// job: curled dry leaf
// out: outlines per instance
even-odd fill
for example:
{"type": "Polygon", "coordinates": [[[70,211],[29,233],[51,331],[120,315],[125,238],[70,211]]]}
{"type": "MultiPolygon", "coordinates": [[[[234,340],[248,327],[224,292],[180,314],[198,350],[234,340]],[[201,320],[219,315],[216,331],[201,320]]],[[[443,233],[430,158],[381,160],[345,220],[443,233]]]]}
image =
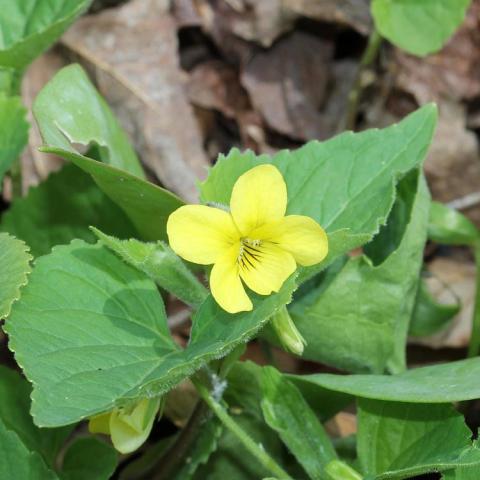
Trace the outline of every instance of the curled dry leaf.
{"type": "Polygon", "coordinates": [[[227,119],[235,121],[238,126],[242,147],[264,152],[268,150],[260,116],[257,112],[252,109],[247,93],[240,83],[237,70],[231,66],[219,60],[211,60],[199,64],[192,69],[187,87],[188,96],[192,104],[197,107],[196,112],[199,119],[209,152],[214,159],[223,150],[219,148],[213,148],[210,139],[218,136],[219,132],[216,116],[210,110],[221,112],[227,119]],[[216,151],[211,152],[212,148],[216,151]]]}
{"type": "Polygon", "coordinates": [[[368,34],[371,28],[372,24],[370,13],[369,0],[324,0],[320,1],[316,0],[284,0],[283,3],[285,9],[306,17],[321,21],[331,22],[350,27],[363,34],[368,34]]]}
{"type": "Polygon", "coordinates": [[[235,118],[237,112],[249,109],[249,101],[246,93],[238,81],[238,76],[235,69],[223,62],[216,60],[212,60],[197,65],[191,72],[189,81],[187,87],[188,96],[191,102],[197,106],[208,109],[214,109],[219,111],[229,118],[235,118]]]}
{"type": "Polygon", "coordinates": [[[423,58],[419,58],[403,53],[399,49],[395,52],[397,73],[396,80],[399,87],[413,94],[422,104],[431,101],[437,101],[444,96],[457,99],[472,99],[480,94],[480,38],[480,0],[474,0],[467,14],[465,22],[444,48],[439,53],[423,58]]]}
{"type": "MultiPolygon", "coordinates": [[[[480,165],[478,149],[478,142],[474,133],[466,129],[465,107],[454,101],[444,100],[439,106],[439,120],[434,138],[425,165],[425,169],[430,188],[434,199],[444,202],[448,202],[468,194],[480,190],[480,165]]],[[[480,222],[480,211],[473,210],[468,214],[476,223],[480,222]]]]}
{"type": "Polygon", "coordinates": [[[202,148],[202,140],[191,107],[187,101],[184,89],[184,80],[178,64],[176,26],[168,11],[169,2],[164,0],[133,0],[124,6],[80,19],[63,38],[62,43],[77,56],[94,77],[99,89],[113,108],[123,126],[130,135],[143,161],[163,184],[188,201],[196,201],[196,194],[195,179],[204,177],[208,163],[202,148]]]}
{"type": "Polygon", "coordinates": [[[33,101],[40,91],[59,69],[65,66],[66,62],[56,49],[50,51],[39,57],[29,66],[22,83],[22,98],[28,112],[28,118],[30,125],[28,146],[23,153],[21,158],[22,166],[22,190],[25,194],[30,187],[34,186],[46,179],[51,172],[59,169],[63,163],[60,158],[52,155],[46,155],[38,151],[38,147],[42,145],[42,139],[36,123],[33,119],[32,110],[33,101]]]}
{"type": "Polygon", "coordinates": [[[325,427],[328,433],[334,437],[341,438],[357,434],[357,418],[354,414],[346,412],[340,412],[332,418],[326,422],[325,427]]]}
{"type": "Polygon", "coordinates": [[[250,95],[254,107],[259,111],[270,128],[296,139],[303,140],[327,138],[334,133],[346,107],[346,100],[354,78],[355,67],[352,61],[342,61],[331,65],[331,58],[333,54],[333,46],[331,42],[300,32],[296,32],[276,43],[271,49],[258,51],[246,66],[242,75],[242,83],[250,95]],[[330,79],[329,72],[333,72],[330,79]]]}
{"type": "Polygon", "coordinates": [[[447,328],[431,336],[411,338],[409,343],[425,345],[434,348],[462,348],[468,345],[470,336],[475,294],[475,267],[472,263],[462,259],[439,257],[429,263],[428,269],[433,275],[426,279],[430,291],[439,303],[452,304],[456,296],[461,303],[462,308],[452,321],[447,328]]]}
{"type": "Polygon", "coordinates": [[[353,28],[363,34],[367,34],[371,27],[371,21],[369,13],[369,4],[367,0],[261,0],[174,0],[174,10],[181,26],[200,24],[213,35],[218,43],[230,33],[244,40],[255,42],[265,47],[270,47],[277,38],[293,29],[296,21],[301,17],[308,17],[316,20],[335,23],[353,28]]]}

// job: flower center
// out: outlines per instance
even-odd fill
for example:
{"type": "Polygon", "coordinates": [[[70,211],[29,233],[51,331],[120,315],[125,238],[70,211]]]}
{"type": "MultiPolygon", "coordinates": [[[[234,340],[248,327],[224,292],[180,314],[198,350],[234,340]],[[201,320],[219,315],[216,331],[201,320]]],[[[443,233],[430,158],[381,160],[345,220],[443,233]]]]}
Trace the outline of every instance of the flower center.
{"type": "Polygon", "coordinates": [[[239,254],[237,260],[238,264],[242,267],[248,270],[252,268],[255,269],[259,262],[262,256],[262,253],[259,247],[260,247],[263,241],[256,239],[251,239],[246,237],[242,237],[240,241],[240,245],[239,254]]]}

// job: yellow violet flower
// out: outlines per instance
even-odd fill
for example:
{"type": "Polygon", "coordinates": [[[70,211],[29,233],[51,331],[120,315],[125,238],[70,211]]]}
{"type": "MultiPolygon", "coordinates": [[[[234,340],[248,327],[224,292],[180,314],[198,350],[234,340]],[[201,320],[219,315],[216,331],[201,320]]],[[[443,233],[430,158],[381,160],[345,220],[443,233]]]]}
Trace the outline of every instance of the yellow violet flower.
{"type": "Polygon", "coordinates": [[[143,399],[128,407],[120,408],[116,408],[109,412],[98,415],[90,418],[88,426],[90,433],[98,433],[110,435],[112,443],[116,450],[123,454],[130,453],[138,449],[147,439],[152,429],[155,418],[157,415],[161,406],[161,400],[159,397],[150,399],[143,399]]]}
{"type": "Polygon", "coordinates": [[[230,201],[230,213],[219,208],[201,205],[182,206],[170,215],[167,225],[167,232],[171,248],[180,256],[191,262],[206,265],[213,264],[210,277],[210,285],[213,297],[222,308],[230,313],[252,310],[253,305],[245,290],[242,280],[251,290],[262,295],[268,295],[279,290],[286,279],[296,270],[297,264],[304,266],[314,265],[324,259],[328,251],[328,242],[326,232],[310,217],[298,215],[285,215],[287,204],[287,187],[279,170],[271,164],[265,164],[253,168],[239,177],[233,188],[230,201]]]}

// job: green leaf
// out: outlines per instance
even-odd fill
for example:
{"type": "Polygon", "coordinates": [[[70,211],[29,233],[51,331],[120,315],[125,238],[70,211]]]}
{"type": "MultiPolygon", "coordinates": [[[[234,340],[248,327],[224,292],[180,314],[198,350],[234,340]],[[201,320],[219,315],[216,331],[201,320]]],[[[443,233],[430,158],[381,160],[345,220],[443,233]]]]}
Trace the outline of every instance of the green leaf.
{"type": "Polygon", "coordinates": [[[373,0],[371,6],[372,13],[376,27],[382,35],[395,45],[412,54],[420,56],[424,56],[440,50],[464,19],[467,8],[471,0],[373,0]]]}
{"type": "Polygon", "coordinates": [[[461,306],[460,302],[452,304],[443,304],[438,302],[429,291],[427,284],[422,279],[419,283],[415,306],[412,316],[411,323],[409,329],[409,335],[418,337],[431,335],[437,332],[446,326],[460,310],[461,306]]]}
{"type": "MultiPolygon", "coordinates": [[[[213,454],[205,465],[200,466],[191,480],[244,480],[261,479],[268,476],[269,472],[251,455],[231,432],[225,429],[218,442],[218,448],[213,454]]],[[[235,421],[250,437],[263,446],[270,455],[281,463],[284,458],[283,446],[277,435],[271,430],[267,428],[265,424],[247,411],[239,409],[233,416],[235,421]]]]}
{"type": "Polygon", "coordinates": [[[198,308],[208,296],[208,291],[191,272],[184,263],[165,242],[145,243],[134,239],[122,240],[107,235],[94,228],[92,230],[101,242],[117,254],[125,261],[146,274],[161,287],[194,308],[198,308]]]}
{"type": "Polygon", "coordinates": [[[9,479],[36,480],[58,480],[57,475],[47,467],[45,463],[37,452],[31,452],[22,442],[16,433],[8,429],[3,421],[0,418],[0,478],[9,479]]]}
{"type": "Polygon", "coordinates": [[[175,474],[171,480],[190,480],[199,467],[206,464],[213,453],[217,450],[219,440],[223,432],[222,424],[215,418],[210,418],[203,426],[192,446],[187,453],[187,457],[182,466],[175,474]]]}
{"type": "Polygon", "coordinates": [[[480,239],[480,235],[478,230],[472,222],[461,213],[443,204],[436,202],[432,202],[429,221],[428,232],[428,238],[438,243],[450,245],[463,245],[472,246],[480,239]]]}
{"type": "MultiPolygon", "coordinates": [[[[6,429],[16,434],[19,440],[28,451],[37,453],[47,465],[54,466],[55,462],[55,458],[61,446],[71,431],[71,428],[47,429],[40,429],[35,426],[29,413],[31,388],[30,384],[26,381],[16,372],[0,365],[0,397],[2,400],[0,403],[0,419],[6,429]]],[[[1,476],[0,478],[11,478],[1,476]]]]}
{"type": "Polygon", "coordinates": [[[342,254],[369,241],[386,221],[395,198],[395,183],[413,169],[420,166],[426,154],[436,123],[437,113],[435,105],[427,105],[410,115],[397,125],[380,130],[370,130],[360,133],[347,132],[325,142],[312,141],[295,151],[282,151],[271,157],[266,155],[256,156],[250,151],[242,153],[234,148],[227,157],[221,156],[210,172],[206,181],[200,184],[202,201],[229,204],[232,189],[235,182],[241,174],[259,164],[272,163],[280,170],[287,184],[288,194],[287,214],[298,214],[310,216],[320,223],[328,232],[330,253],[322,263],[300,274],[303,279],[325,267],[342,254]]]}
{"type": "Polygon", "coordinates": [[[0,66],[22,70],[38,56],[52,45],[78,16],[85,12],[92,0],[80,0],[76,1],[66,0],[3,0],[0,12],[0,66]]]}
{"type": "Polygon", "coordinates": [[[261,405],[266,423],[277,432],[282,440],[287,446],[312,479],[329,479],[324,469],[331,461],[337,458],[335,451],[325,430],[296,387],[292,384],[279,372],[272,367],[264,367],[262,375],[262,397],[261,405]]]}
{"type": "Polygon", "coordinates": [[[8,232],[23,240],[29,245],[34,256],[39,256],[50,252],[53,246],[70,242],[73,238],[80,238],[89,241],[95,241],[95,236],[89,229],[89,225],[94,225],[111,234],[122,237],[134,236],[136,231],[127,217],[95,184],[89,176],[73,165],[65,165],[60,172],[51,174],[46,181],[37,186],[30,189],[26,197],[16,199],[9,210],[3,215],[0,225],[0,230],[8,232]]]}
{"type": "Polygon", "coordinates": [[[480,464],[480,451],[470,440],[472,433],[465,423],[462,415],[457,412],[448,404],[427,404],[423,405],[360,399],[358,403],[358,432],[357,436],[359,460],[363,473],[377,480],[390,479],[402,479],[429,472],[446,470],[461,465],[480,464]]]}
{"type": "Polygon", "coordinates": [[[30,265],[31,255],[28,253],[29,249],[23,242],[5,233],[0,233],[0,320],[8,316],[13,302],[19,299],[20,295],[20,288],[27,283],[27,277],[31,270],[30,265]]]}
{"type": "Polygon", "coordinates": [[[105,101],[100,95],[90,81],[82,68],[78,65],[74,64],[61,69],[45,86],[40,92],[34,102],[33,111],[38,124],[45,144],[72,152],[77,153],[72,144],[79,144],[85,147],[97,146],[98,159],[105,163],[123,170],[143,179],[145,175],[127,136],[118,123],[105,101]]]}
{"type": "MultiPolygon", "coordinates": [[[[59,480],[55,472],[56,458],[67,437],[72,431],[71,427],[52,429],[40,429],[33,424],[32,418],[29,413],[30,403],[31,385],[16,372],[0,365],[0,439],[0,478],[4,479],[59,480]]],[[[62,480],[83,480],[87,478],[94,480],[108,480],[116,465],[116,455],[111,447],[94,439],[78,439],[68,448],[63,464],[62,480]]]]}
{"type": "Polygon", "coordinates": [[[111,477],[117,466],[117,455],[114,449],[109,445],[95,438],[78,438],[67,450],[63,461],[61,478],[64,480],[107,480],[111,477]]]}
{"type": "Polygon", "coordinates": [[[88,245],[81,241],[74,241],[69,245],[54,248],[51,254],[39,258],[31,275],[30,289],[24,289],[24,301],[18,303],[5,327],[10,337],[10,348],[15,352],[17,361],[34,385],[32,411],[36,423],[41,426],[54,426],[70,423],[113,408],[116,398],[134,398],[139,396],[138,387],[157,363],[165,362],[169,364],[170,356],[178,350],[169,333],[163,304],[155,286],[144,274],[127,265],[105,247],[88,245]]]}
{"type": "Polygon", "coordinates": [[[297,384],[305,382],[338,392],[346,393],[357,397],[402,402],[427,403],[446,403],[480,398],[480,386],[476,380],[480,374],[480,357],[464,360],[413,369],[397,375],[348,375],[318,374],[299,376],[291,375],[287,376],[297,384]]]}
{"type": "MultiPolygon", "coordinates": [[[[262,367],[252,362],[237,362],[232,366],[227,379],[227,388],[223,396],[229,407],[229,413],[237,424],[252,438],[258,443],[283,467],[292,457],[288,457],[280,439],[276,433],[266,426],[260,404],[262,367]]],[[[216,450],[205,465],[201,466],[192,478],[196,480],[223,480],[227,478],[231,480],[247,480],[264,478],[269,476],[269,472],[254,458],[228,429],[224,429],[216,450]]],[[[294,478],[303,478],[304,472],[299,468],[300,475],[295,475],[294,478]]]]}
{"type": "Polygon", "coordinates": [[[449,470],[443,473],[442,480],[478,480],[478,476],[479,468],[477,464],[473,466],[461,467],[455,469],[449,470]]]}
{"type": "Polygon", "coordinates": [[[386,369],[396,372],[405,369],[405,349],[409,322],[412,314],[422,265],[430,199],[425,180],[416,170],[402,180],[398,187],[398,195],[387,224],[373,242],[365,248],[366,255],[350,258],[327,284],[323,283],[292,305],[290,313],[300,333],[307,341],[303,357],[329,364],[341,369],[356,372],[370,371],[381,374],[386,369]]]}
{"type": "Polygon", "coordinates": [[[210,361],[226,355],[238,345],[249,340],[268,320],[277,309],[290,301],[295,285],[294,275],[289,279],[278,293],[267,297],[254,296],[254,310],[231,316],[218,306],[210,295],[194,316],[190,342],[186,350],[180,350],[169,335],[163,304],[155,285],[145,274],[128,265],[105,247],[74,241],[70,245],[53,248],[52,253],[38,259],[22,298],[15,306],[5,328],[10,338],[10,347],[15,353],[16,360],[34,386],[32,412],[36,424],[42,426],[57,426],[71,423],[111,409],[140,398],[156,396],[164,393],[210,361]]]}
{"type": "MultiPolygon", "coordinates": [[[[234,405],[241,405],[255,415],[259,419],[263,419],[263,413],[261,409],[261,384],[263,367],[251,361],[243,361],[234,363],[227,377],[228,387],[226,394],[226,398],[229,404],[234,405]]],[[[327,420],[351,403],[352,399],[347,395],[330,391],[311,384],[307,382],[295,382],[304,398],[315,413],[322,422],[327,420]]]]}
{"type": "Polygon", "coordinates": [[[1,193],[3,183],[2,181],[5,174],[9,169],[13,162],[17,159],[27,143],[29,125],[26,119],[26,109],[24,108],[20,97],[10,97],[0,94],[0,191],[1,193]]]}
{"type": "Polygon", "coordinates": [[[59,148],[51,147],[43,147],[41,151],[58,155],[72,162],[86,173],[90,174],[95,182],[103,192],[125,212],[144,240],[153,240],[166,239],[166,223],[169,216],[173,211],[183,205],[182,201],[172,193],[164,189],[117,168],[59,148]]]}

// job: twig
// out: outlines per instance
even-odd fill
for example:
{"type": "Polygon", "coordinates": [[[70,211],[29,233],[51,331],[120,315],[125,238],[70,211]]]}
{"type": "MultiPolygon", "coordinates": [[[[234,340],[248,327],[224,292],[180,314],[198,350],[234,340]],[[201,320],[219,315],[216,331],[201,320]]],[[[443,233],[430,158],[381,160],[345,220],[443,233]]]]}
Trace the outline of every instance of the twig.
{"type": "Polygon", "coordinates": [[[373,62],[376,58],[382,41],[382,37],[374,27],[369,37],[367,46],[362,56],[357,72],[353,86],[349,94],[348,100],[347,111],[345,119],[345,129],[350,130],[354,130],[356,123],[357,112],[363,88],[363,75],[365,71],[373,62]]]}
{"type": "Polygon", "coordinates": [[[478,192],[473,192],[465,195],[459,198],[453,200],[447,203],[448,207],[458,210],[464,210],[480,204],[480,191],[476,191],[478,192]]]}

